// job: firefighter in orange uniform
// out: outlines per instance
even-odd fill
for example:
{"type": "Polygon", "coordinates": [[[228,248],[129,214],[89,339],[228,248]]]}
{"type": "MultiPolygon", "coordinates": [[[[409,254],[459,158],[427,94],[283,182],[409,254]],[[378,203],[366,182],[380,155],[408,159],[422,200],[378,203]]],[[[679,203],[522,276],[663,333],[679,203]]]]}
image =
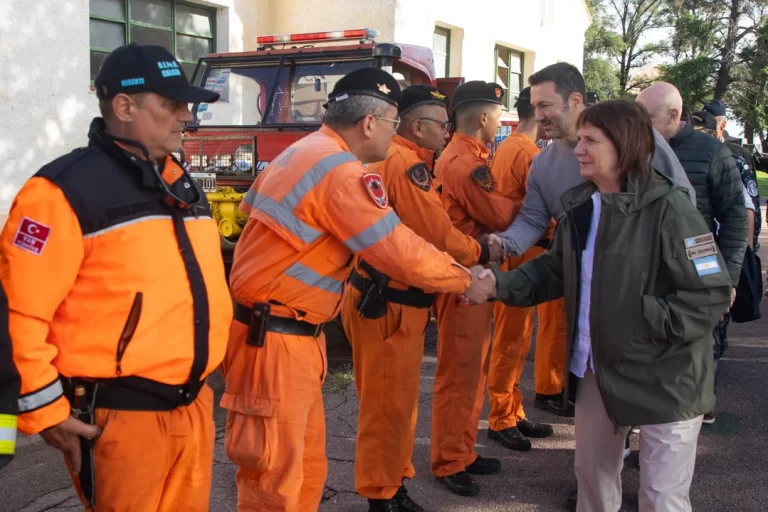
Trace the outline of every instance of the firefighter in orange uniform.
{"type": "MultiPolygon", "coordinates": [[[[488,385],[490,407],[488,436],[510,450],[525,451],[531,448],[530,438],[545,438],[554,434],[551,425],[533,423],[524,413],[519,384],[532,336],[534,311],[538,313],[538,323],[535,359],[535,385],[537,393],[555,394],[562,390],[563,371],[565,362],[565,327],[564,302],[560,300],[542,304],[536,308],[513,308],[497,302],[494,307],[494,331],[488,385]]],[[[521,205],[525,195],[528,172],[533,158],[539,151],[535,143],[538,128],[530,101],[530,86],[519,94],[516,104],[519,122],[515,130],[500,146],[492,161],[491,174],[502,194],[521,205]]],[[[544,253],[554,232],[554,220],[545,238],[521,257],[510,257],[500,266],[508,271],[544,253]]]]}
{"type": "MultiPolygon", "coordinates": [[[[390,510],[390,502],[395,501],[400,512],[418,512],[424,510],[407,495],[402,479],[411,479],[416,475],[411,461],[415,432],[421,367],[424,345],[424,333],[429,321],[429,310],[436,296],[393,280],[363,259],[356,258],[355,267],[343,294],[341,314],[345,331],[353,347],[355,382],[359,398],[358,432],[355,462],[357,492],[368,499],[371,512],[390,510]],[[370,286],[379,286],[383,293],[378,310],[357,310],[362,295],[370,286]]],[[[401,221],[426,240],[467,266],[481,265],[501,259],[503,251],[498,241],[490,246],[484,238],[481,243],[454,228],[441,203],[440,194],[432,187],[432,165],[435,152],[445,145],[448,126],[448,97],[431,86],[419,85],[405,88],[398,108],[401,124],[385,161],[368,166],[368,170],[382,176],[391,204],[401,221]]]]}
{"type": "MultiPolygon", "coordinates": [[[[441,293],[436,300],[436,314],[438,322],[438,365],[435,377],[432,422],[432,471],[442,484],[457,495],[475,496],[480,490],[471,476],[492,474],[500,471],[501,463],[498,459],[480,457],[473,449],[477,435],[477,428],[485,395],[493,304],[488,303],[477,306],[457,306],[456,296],[441,293]]],[[[500,86],[480,81],[469,81],[454,92],[453,102],[457,128],[452,140],[446,147],[436,165],[436,175],[442,183],[442,202],[454,226],[467,236],[476,237],[483,233],[494,232],[509,223],[519,210],[519,204],[507,198],[498,191],[488,168],[489,150],[487,144],[493,141],[500,125],[503,91],[500,86]]]]}
{"type": "Polygon", "coordinates": [[[18,192],[0,239],[0,278],[8,296],[10,331],[22,384],[18,420],[20,432],[41,435],[45,441],[63,452],[81,499],[90,511],[208,511],[215,436],[212,391],[204,381],[223,359],[232,312],[219,245],[219,234],[204,194],[170,153],[179,147],[183,125],[192,119],[188,103],[217,101],[219,95],[190,85],[174,56],[163,47],[130,45],[118,48],[106,58],[95,81],[102,116],[91,123],[88,148],[79,148],[41,168],[18,192]]]}
{"type": "Polygon", "coordinates": [[[18,401],[20,390],[20,377],[13,360],[12,346],[8,328],[8,302],[2,286],[0,286],[0,469],[7,465],[14,457],[17,432],[18,401]]]}
{"type": "MultiPolygon", "coordinates": [[[[227,385],[221,404],[228,412],[225,446],[228,457],[237,465],[238,510],[310,512],[319,508],[327,472],[325,426],[321,386],[326,374],[325,340],[321,325],[338,315],[344,282],[349,276],[354,253],[359,255],[376,268],[398,280],[431,291],[452,291],[488,287],[486,282],[472,281],[469,271],[413,233],[389,206],[389,197],[381,177],[365,169],[362,164],[385,159],[399,121],[396,108],[401,95],[398,83],[389,73],[375,68],[363,68],[347,75],[337,82],[330,96],[324,123],[320,130],[291,145],[268,166],[255,181],[240,207],[250,216],[236,248],[230,279],[236,305],[227,354],[222,368],[227,385]]],[[[368,307],[377,308],[376,289],[364,297],[368,307]]],[[[471,270],[475,276],[481,267],[471,270]]]]}

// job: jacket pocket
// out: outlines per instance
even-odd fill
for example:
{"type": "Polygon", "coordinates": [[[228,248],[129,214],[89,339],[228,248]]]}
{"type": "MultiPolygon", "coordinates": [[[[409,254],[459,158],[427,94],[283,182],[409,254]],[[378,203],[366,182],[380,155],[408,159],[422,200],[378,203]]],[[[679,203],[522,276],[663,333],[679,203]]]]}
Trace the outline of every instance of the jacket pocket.
{"type": "Polygon", "coordinates": [[[116,353],[116,373],[119,377],[122,373],[121,363],[126,350],[135,333],[142,311],[143,296],[142,292],[137,292],[136,294],[118,342],[116,353]]]}
{"type": "Polygon", "coordinates": [[[231,408],[228,415],[225,439],[225,450],[228,458],[236,465],[260,472],[264,472],[271,469],[278,457],[278,431],[275,404],[270,402],[255,403],[247,408],[231,408]]]}

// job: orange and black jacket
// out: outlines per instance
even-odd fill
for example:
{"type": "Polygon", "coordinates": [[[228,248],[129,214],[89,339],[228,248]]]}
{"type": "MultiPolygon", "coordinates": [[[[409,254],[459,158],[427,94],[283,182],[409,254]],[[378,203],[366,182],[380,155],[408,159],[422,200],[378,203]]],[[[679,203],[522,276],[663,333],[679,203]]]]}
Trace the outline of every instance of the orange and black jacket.
{"type": "Polygon", "coordinates": [[[11,341],[8,329],[8,306],[7,299],[3,290],[0,285],[0,469],[8,464],[14,456],[15,449],[18,407],[18,401],[20,390],[20,379],[19,374],[13,361],[11,341]]]}
{"type": "MultiPolygon", "coordinates": [[[[207,375],[219,365],[225,352],[232,310],[220,249],[220,237],[204,194],[172,156],[158,166],[123,149],[134,142],[115,140],[106,133],[103,119],[96,118],[90,127],[89,145],[53,161],[35,174],[18,193],[0,238],[0,278],[8,296],[10,336],[14,341],[14,360],[22,380],[19,402],[19,430],[30,435],[63,421],[70,413],[70,404],[63,391],[70,379],[87,379],[103,381],[103,389],[121,388],[140,389],[165,404],[176,399],[178,406],[195,397],[207,375]]],[[[160,407],[153,402],[145,409],[160,407]]]]}

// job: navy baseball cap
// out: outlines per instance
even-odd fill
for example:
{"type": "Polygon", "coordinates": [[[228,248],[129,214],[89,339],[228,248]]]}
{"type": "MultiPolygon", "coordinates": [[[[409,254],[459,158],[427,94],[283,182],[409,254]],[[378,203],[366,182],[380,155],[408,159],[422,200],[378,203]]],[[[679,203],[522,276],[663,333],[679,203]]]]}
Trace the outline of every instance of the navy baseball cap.
{"type": "Polygon", "coordinates": [[[163,46],[130,44],[117,48],[106,57],[95,80],[95,87],[99,100],[112,98],[120,93],[133,94],[151,92],[172,100],[187,103],[213,103],[219,99],[220,94],[190,84],[182,68],[174,56],[163,46]]]}

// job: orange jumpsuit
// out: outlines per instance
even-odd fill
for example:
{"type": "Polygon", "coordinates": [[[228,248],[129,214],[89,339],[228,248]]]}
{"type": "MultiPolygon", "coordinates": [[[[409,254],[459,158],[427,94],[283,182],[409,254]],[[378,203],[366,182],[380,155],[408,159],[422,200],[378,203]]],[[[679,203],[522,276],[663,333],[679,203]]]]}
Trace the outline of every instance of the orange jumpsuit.
{"type": "MultiPolygon", "coordinates": [[[[525,418],[519,384],[525,360],[530,347],[533,328],[534,308],[521,308],[509,307],[498,301],[494,307],[494,331],[488,385],[490,406],[489,423],[490,430],[498,431],[517,426],[517,422],[525,418]]],[[[565,360],[565,330],[564,299],[541,304],[535,309],[539,317],[535,358],[535,388],[537,393],[554,394],[562,391],[565,360]]],[[[540,151],[527,135],[514,132],[500,145],[492,163],[491,172],[501,193],[521,205],[525,195],[528,173],[532,160],[540,151]]],[[[555,224],[553,220],[542,243],[532,248],[522,256],[508,258],[501,266],[502,270],[509,271],[538,256],[546,250],[545,241],[553,236],[555,224]]]]}
{"type": "MultiPolygon", "coordinates": [[[[344,140],[326,126],[292,145],[268,166],[255,181],[241,207],[250,217],[237,245],[230,280],[234,300],[245,305],[268,302],[272,304],[272,314],[322,325],[338,314],[344,282],[350,274],[354,253],[397,279],[425,288],[459,293],[467,288],[471,280],[469,271],[413,233],[387,204],[387,194],[379,175],[369,172],[350,152],[344,140]]],[[[231,326],[229,346],[223,367],[227,388],[220,404],[229,411],[225,444],[227,455],[237,466],[238,510],[308,512],[318,509],[326,477],[325,424],[321,386],[326,374],[325,339],[321,331],[317,337],[267,332],[263,348],[245,344],[248,326],[236,320],[231,326]]]]}
{"type": "MultiPolygon", "coordinates": [[[[436,303],[436,314],[438,322],[438,364],[435,378],[432,421],[432,471],[438,477],[448,476],[461,472],[478,457],[473,448],[477,435],[477,428],[484,399],[487,373],[493,303],[474,306],[457,305],[455,295],[439,294],[436,303]]],[[[496,232],[507,228],[521,206],[497,191],[487,166],[489,150],[485,145],[468,136],[456,133],[443,152],[436,166],[436,173],[442,184],[442,201],[454,226],[467,236],[477,237],[483,233],[496,232]]]]}
{"type": "MultiPolygon", "coordinates": [[[[355,462],[357,491],[362,496],[374,499],[391,499],[405,478],[414,478],[415,471],[411,461],[415,432],[425,330],[429,322],[429,310],[390,302],[385,316],[379,319],[362,318],[356,309],[362,293],[348,282],[343,296],[341,314],[345,331],[353,347],[355,381],[359,399],[358,429],[355,462]]],[[[382,176],[393,207],[403,223],[436,247],[447,252],[463,265],[470,266],[477,264],[483,251],[477,241],[454,228],[441,203],[440,194],[432,187],[431,166],[433,153],[400,136],[395,136],[386,161],[368,166],[369,172],[376,172],[382,176]]],[[[389,288],[408,289],[407,283],[390,281],[389,288]]],[[[357,260],[356,271],[361,275],[366,275],[357,260]]]]}
{"type": "MultiPolygon", "coordinates": [[[[72,476],[81,499],[99,511],[208,511],[215,436],[212,390],[201,381],[218,367],[224,356],[232,310],[219,244],[219,234],[202,190],[193,208],[183,209],[166,205],[157,187],[151,164],[126,153],[110,142],[92,134],[90,146],[55,160],[27,182],[16,197],[0,238],[0,278],[8,296],[10,333],[13,340],[13,356],[22,380],[18,422],[20,432],[34,435],[67,419],[73,407],[88,409],[72,391],[72,379],[98,380],[100,386],[95,392],[95,411],[89,420],[104,431],[93,444],[90,457],[83,457],[81,474],[72,476]]],[[[172,189],[190,190],[193,182],[170,156],[164,164],[163,177],[172,189]]]]}

